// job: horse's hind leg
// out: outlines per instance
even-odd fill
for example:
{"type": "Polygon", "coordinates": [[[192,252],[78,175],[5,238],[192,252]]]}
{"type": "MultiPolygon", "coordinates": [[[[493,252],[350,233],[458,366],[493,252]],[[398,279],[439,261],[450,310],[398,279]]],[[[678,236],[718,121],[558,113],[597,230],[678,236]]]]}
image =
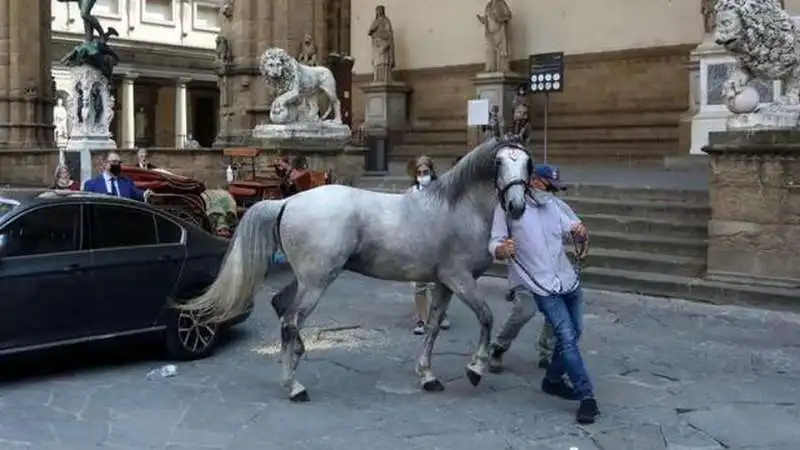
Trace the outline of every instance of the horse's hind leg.
{"type": "Polygon", "coordinates": [[[297,295],[295,301],[281,319],[281,359],[283,371],[281,383],[283,387],[289,391],[289,399],[294,402],[305,402],[310,400],[305,387],[295,379],[296,370],[300,360],[305,351],[305,347],[300,336],[300,331],[306,319],[316,308],[322,295],[330,282],[329,281],[320,286],[310,286],[298,282],[297,295]]]}
{"type": "Polygon", "coordinates": [[[291,282],[285,286],[276,294],[272,297],[271,304],[278,318],[282,318],[291,307],[297,296],[298,284],[297,278],[293,277],[291,282]]]}
{"type": "Polygon", "coordinates": [[[468,271],[459,271],[440,274],[440,280],[474,312],[481,325],[481,329],[478,346],[473,356],[471,363],[467,365],[466,370],[467,377],[473,386],[477,386],[485,373],[488,361],[488,352],[493,322],[493,314],[487,303],[477,295],[477,280],[468,271]]]}
{"type": "Polygon", "coordinates": [[[440,330],[440,324],[447,310],[453,292],[440,282],[437,282],[432,292],[432,298],[429,315],[429,326],[425,336],[423,352],[418,361],[416,370],[421,379],[421,386],[423,390],[430,392],[440,391],[444,390],[444,386],[433,373],[431,366],[432,351],[440,330]]]}

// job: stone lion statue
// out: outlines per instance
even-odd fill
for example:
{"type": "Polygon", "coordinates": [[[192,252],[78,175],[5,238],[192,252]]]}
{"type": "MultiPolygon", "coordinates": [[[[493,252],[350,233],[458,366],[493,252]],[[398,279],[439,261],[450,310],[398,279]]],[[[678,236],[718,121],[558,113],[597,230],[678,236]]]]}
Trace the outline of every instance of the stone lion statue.
{"type": "Polygon", "coordinates": [[[716,30],[715,41],[737,58],[737,68],[725,83],[723,93],[728,99],[738,95],[753,78],[768,80],[782,80],[785,88],[784,96],[775,100],[778,105],[797,105],[800,101],[800,49],[797,28],[791,18],[777,0],[718,0],[715,5],[716,19],[716,30]]]}
{"type": "Polygon", "coordinates": [[[342,124],[341,105],[336,93],[336,82],[332,73],[327,67],[317,66],[308,66],[301,64],[287,52],[280,48],[270,48],[265,51],[260,60],[259,68],[268,83],[276,90],[277,96],[272,103],[270,111],[270,120],[277,124],[285,124],[303,122],[318,122],[326,119],[333,113],[333,118],[327,121],[337,124],[342,124]],[[320,117],[317,97],[322,92],[329,100],[329,109],[320,117]]]}

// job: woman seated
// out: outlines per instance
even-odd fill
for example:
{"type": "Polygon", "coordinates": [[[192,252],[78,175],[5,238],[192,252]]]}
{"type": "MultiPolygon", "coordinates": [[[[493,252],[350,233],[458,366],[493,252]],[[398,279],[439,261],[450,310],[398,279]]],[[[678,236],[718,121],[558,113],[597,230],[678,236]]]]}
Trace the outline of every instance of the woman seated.
{"type": "Polygon", "coordinates": [[[65,190],[80,191],[80,183],[77,181],[72,179],[69,172],[69,168],[64,164],[60,164],[56,169],[54,176],[55,180],[51,188],[58,190],[65,190]]]}

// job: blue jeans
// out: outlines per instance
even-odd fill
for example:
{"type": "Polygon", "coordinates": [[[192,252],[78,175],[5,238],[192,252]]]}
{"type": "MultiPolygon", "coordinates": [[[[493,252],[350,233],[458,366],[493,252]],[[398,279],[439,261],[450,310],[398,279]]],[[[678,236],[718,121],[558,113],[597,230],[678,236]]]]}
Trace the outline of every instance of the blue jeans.
{"type": "Polygon", "coordinates": [[[544,378],[551,381],[560,381],[565,372],[581,399],[594,398],[593,387],[578,347],[578,343],[583,327],[582,316],[583,298],[581,289],[577,288],[573,292],[548,296],[534,296],[538,307],[548,321],[552,324],[556,340],[555,346],[551,363],[544,378]]]}

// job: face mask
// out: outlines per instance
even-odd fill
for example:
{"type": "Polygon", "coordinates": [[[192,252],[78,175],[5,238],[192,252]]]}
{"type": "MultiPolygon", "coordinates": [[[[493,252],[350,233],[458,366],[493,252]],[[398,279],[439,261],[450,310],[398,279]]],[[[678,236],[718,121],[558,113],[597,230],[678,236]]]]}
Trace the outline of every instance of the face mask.
{"type": "Polygon", "coordinates": [[[119,164],[113,164],[109,166],[109,171],[112,175],[117,176],[121,173],[121,165],[119,164]]]}
{"type": "Polygon", "coordinates": [[[425,176],[421,176],[417,177],[417,182],[422,186],[427,186],[431,181],[431,176],[429,175],[423,175],[425,176]]]}

